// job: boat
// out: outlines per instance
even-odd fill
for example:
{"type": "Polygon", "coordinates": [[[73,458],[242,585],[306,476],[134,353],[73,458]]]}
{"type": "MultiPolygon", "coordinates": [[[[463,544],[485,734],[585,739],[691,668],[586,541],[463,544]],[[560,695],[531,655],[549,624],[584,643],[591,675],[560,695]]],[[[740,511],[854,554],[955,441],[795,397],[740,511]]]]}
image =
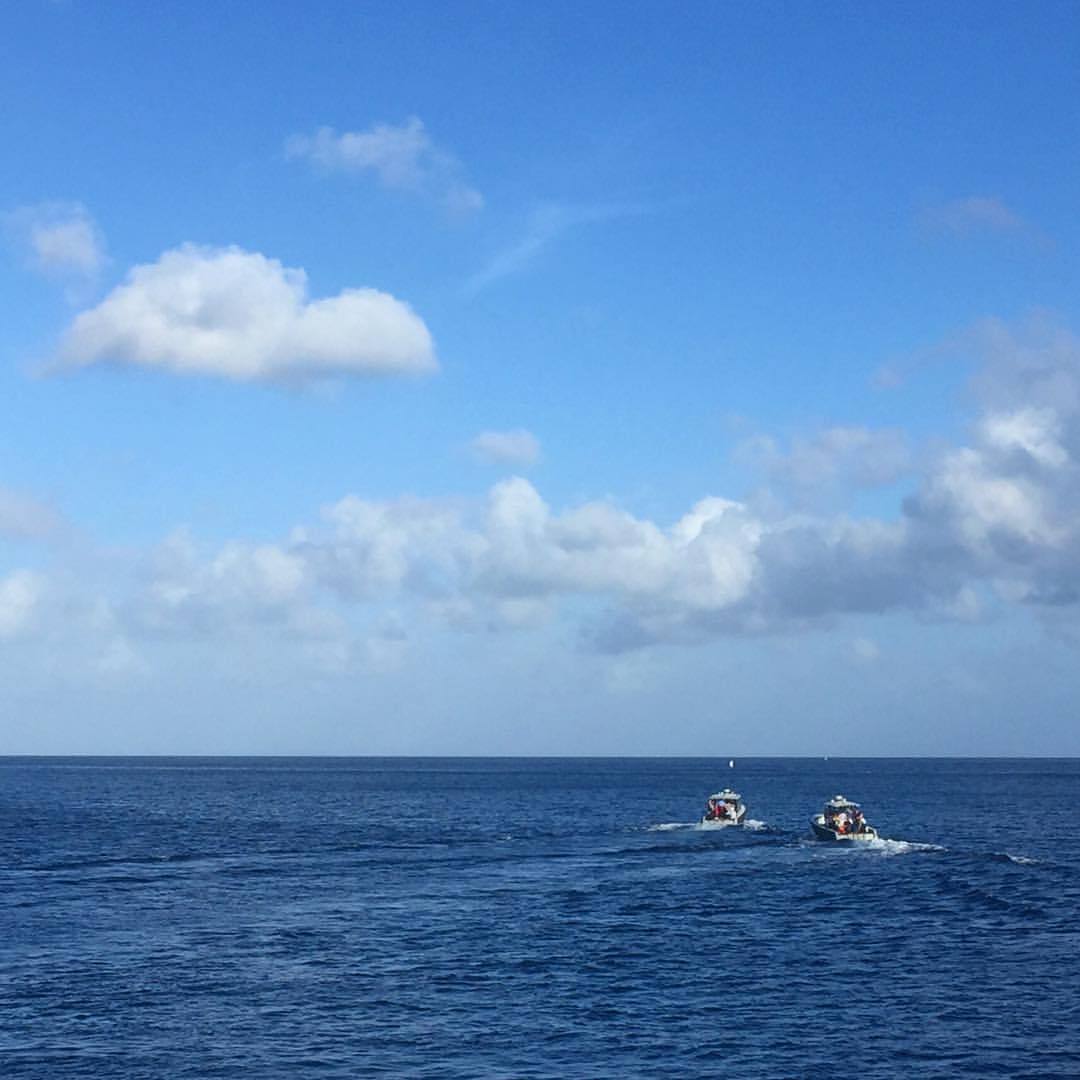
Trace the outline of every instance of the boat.
{"type": "Polygon", "coordinates": [[[873,840],[878,838],[877,830],[866,822],[859,804],[849,800],[842,795],[837,795],[825,804],[823,811],[809,820],[816,840],[846,842],[873,840]]]}
{"type": "Polygon", "coordinates": [[[742,824],[745,818],[747,809],[739,794],[726,787],[721,791],[713,794],[708,797],[705,813],[701,820],[701,824],[713,827],[742,824]]]}

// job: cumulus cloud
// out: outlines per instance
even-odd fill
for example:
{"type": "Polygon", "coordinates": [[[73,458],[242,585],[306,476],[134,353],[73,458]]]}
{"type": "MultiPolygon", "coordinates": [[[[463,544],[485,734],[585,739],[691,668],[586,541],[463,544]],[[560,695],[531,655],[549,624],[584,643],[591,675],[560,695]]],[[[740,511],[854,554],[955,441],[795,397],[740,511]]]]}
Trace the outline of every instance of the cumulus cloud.
{"type": "Polygon", "coordinates": [[[479,192],[465,182],[462,164],[451,154],[435,145],[421,120],[412,116],[400,126],[377,124],[368,130],[338,133],[332,127],[322,127],[312,135],[294,135],[285,142],[287,157],[307,159],[324,170],[354,173],[373,173],[384,187],[423,194],[435,199],[453,213],[469,213],[483,208],[483,198],[479,192]]]}
{"type": "Polygon", "coordinates": [[[211,248],[188,244],[164,253],[156,262],[137,266],[99,305],[78,315],[61,344],[61,361],[74,366],[103,362],[124,363],[181,373],[214,376],[243,381],[300,378],[328,375],[399,375],[431,372],[436,366],[431,336],[423,322],[405,303],[371,288],[346,289],[334,297],[309,300],[304,270],[286,268],[276,260],[235,247],[211,248]]]}
{"type": "Polygon", "coordinates": [[[291,549],[301,554],[317,580],[348,600],[372,600],[404,590],[428,598],[445,598],[458,590],[462,567],[474,559],[483,540],[465,523],[463,507],[449,501],[406,498],[378,502],[349,495],[325,510],[323,525],[294,530],[291,549]]]}
{"type": "Polygon", "coordinates": [[[1080,596],[1080,470],[1076,467],[1080,445],[1080,344],[1070,335],[1037,322],[1014,333],[996,324],[986,336],[986,362],[973,385],[985,408],[973,427],[970,445],[944,450],[905,509],[919,551],[962,568],[968,581],[982,580],[1007,599],[1039,605],[1072,605],[1080,596]]]}
{"type": "Polygon", "coordinates": [[[1057,544],[1067,533],[1056,523],[1050,492],[1040,478],[1028,477],[1005,469],[989,447],[982,450],[965,447],[946,454],[937,471],[926,480],[916,505],[924,516],[928,514],[939,526],[946,524],[958,541],[974,552],[984,552],[989,544],[1000,543],[1014,548],[1019,544],[1044,546],[1057,544]]]}
{"type": "Polygon", "coordinates": [[[377,503],[350,497],[327,510],[325,526],[296,531],[291,550],[303,558],[315,581],[346,601],[370,602],[412,594],[457,626],[517,626],[534,624],[552,615],[551,601],[575,597],[605,598],[647,612],[698,611],[728,608],[747,594],[754,572],[754,551],[760,527],[739,504],[718,498],[703,500],[668,529],[636,517],[607,502],[592,502],[556,514],[529,482],[517,476],[495,485],[480,508],[411,499],[377,503]]]}
{"type": "Polygon", "coordinates": [[[720,634],[752,634],[805,628],[852,614],[870,615],[898,611],[968,622],[984,617],[988,601],[1059,607],[1080,602],[1080,479],[1075,462],[1080,445],[1080,397],[1066,391],[1080,383],[1080,349],[1054,334],[1049,340],[1020,334],[1012,361],[1042,375],[1029,384],[1038,405],[1014,398],[1011,410],[1000,405],[1004,358],[995,352],[975,386],[986,406],[972,425],[970,442],[924,456],[916,473],[914,459],[901,433],[839,427],[796,444],[790,453],[775,452],[770,465],[794,489],[838,480],[855,486],[888,483],[902,473],[912,477],[913,492],[889,519],[806,512],[782,500],[758,506],[716,497],[703,498],[669,526],[636,516],[605,500],[556,512],[533,485],[518,476],[494,485],[481,509],[412,500],[376,504],[348,498],[331,511],[337,527],[331,535],[306,534],[306,556],[318,581],[353,598],[416,592],[464,623],[476,623],[478,607],[517,599],[546,604],[571,597],[595,602],[585,627],[595,644],[614,651],[658,641],[693,641],[720,634]],[[1058,408],[1043,403],[1046,386],[1057,389],[1058,408]]]}
{"type": "Polygon", "coordinates": [[[526,627],[554,617],[561,603],[572,603],[588,640],[600,650],[619,652],[654,643],[687,643],[714,637],[801,630],[852,614],[871,615],[904,610],[932,618],[971,621],[982,614],[981,594],[990,591],[1003,603],[1063,605],[1074,602],[1080,564],[1080,501],[1066,445],[1069,421],[1020,410],[1010,417],[995,411],[973,427],[973,445],[950,448],[933,461],[899,515],[891,520],[823,516],[772,507],[767,511],[717,496],[704,498],[668,526],[633,514],[604,499],[556,512],[529,481],[517,476],[495,484],[482,503],[414,498],[374,501],[348,496],[325,510],[322,522],[296,529],[282,547],[227,546],[211,558],[197,559],[181,544],[179,570],[160,565],[144,602],[157,619],[197,628],[260,621],[295,627],[298,612],[321,602],[364,608],[414,601],[453,627],[479,629],[526,627]]]}
{"type": "Polygon", "coordinates": [[[535,465],[540,460],[541,452],[539,440],[529,431],[522,429],[505,431],[486,431],[476,436],[471,442],[470,447],[476,459],[487,464],[503,464],[521,466],[535,465]]]}
{"type": "Polygon", "coordinates": [[[80,565],[78,574],[60,566],[47,574],[21,568],[0,578],[0,652],[32,681],[40,677],[49,686],[124,681],[145,674],[149,669],[119,620],[116,609],[107,594],[110,586],[102,577],[86,571],[95,562],[91,558],[80,565]]]}
{"type": "MultiPolygon", "coordinates": [[[[887,516],[858,516],[809,510],[790,500],[749,502],[707,495],[671,521],[654,521],[605,498],[557,508],[521,475],[499,481],[480,499],[405,498],[374,500],[348,494],[274,544],[232,541],[209,551],[183,532],[169,538],[144,560],[123,601],[113,605],[118,641],[265,634],[320,656],[327,671],[362,661],[382,671],[404,658],[418,619],[431,618],[449,630],[520,633],[565,615],[588,644],[613,654],[655,644],[688,644],[722,636],[801,632],[860,615],[860,634],[869,617],[893,612],[971,623],[1018,604],[1060,624],[1080,608],[1080,392],[1080,345],[1066,336],[1012,330],[1012,364],[1038,376],[1015,384],[1008,370],[1006,337],[998,333],[973,389],[980,407],[963,442],[919,457],[918,472],[895,440],[858,428],[833,428],[775,459],[777,472],[877,483],[902,464],[911,470],[911,494],[887,516]]],[[[0,634],[22,634],[38,619],[40,581],[21,572],[0,580],[0,634]]],[[[855,651],[869,661],[874,649],[858,644],[855,651]]]]}
{"type": "Polygon", "coordinates": [[[201,635],[253,623],[291,627],[304,631],[314,626],[317,637],[325,627],[307,613],[306,568],[301,558],[274,545],[250,545],[231,541],[209,558],[203,558],[191,536],[182,530],[169,537],[152,553],[144,570],[145,585],[129,614],[135,625],[148,633],[201,635]]]}
{"type": "Polygon", "coordinates": [[[1,216],[6,230],[33,269],[49,276],[63,278],[94,278],[106,265],[105,243],[101,231],[86,208],[78,202],[46,202],[19,208],[1,216]]]}
{"type": "Polygon", "coordinates": [[[984,417],[980,425],[980,436],[987,445],[998,452],[1006,454],[1015,451],[1028,455],[1034,463],[1051,468],[1058,468],[1067,464],[1069,456],[1061,444],[1062,428],[1061,420],[1054,411],[1048,408],[1023,407],[1012,412],[991,412],[984,417]]]}

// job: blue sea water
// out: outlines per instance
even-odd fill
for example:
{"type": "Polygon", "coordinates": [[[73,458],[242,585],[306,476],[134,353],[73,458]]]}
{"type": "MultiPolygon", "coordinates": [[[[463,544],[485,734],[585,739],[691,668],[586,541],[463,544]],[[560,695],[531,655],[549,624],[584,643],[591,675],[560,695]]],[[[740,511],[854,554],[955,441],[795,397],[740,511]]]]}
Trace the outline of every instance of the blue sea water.
{"type": "Polygon", "coordinates": [[[0,810],[5,832],[0,867],[0,1076],[37,1078],[550,1077],[839,1077],[1080,1077],[1080,760],[889,760],[725,759],[50,759],[0,758],[0,810]],[[885,840],[855,849],[812,842],[807,818],[837,791],[859,800],[885,840]],[[707,793],[730,783],[745,797],[751,826],[718,831],[695,827],[707,793]]]}

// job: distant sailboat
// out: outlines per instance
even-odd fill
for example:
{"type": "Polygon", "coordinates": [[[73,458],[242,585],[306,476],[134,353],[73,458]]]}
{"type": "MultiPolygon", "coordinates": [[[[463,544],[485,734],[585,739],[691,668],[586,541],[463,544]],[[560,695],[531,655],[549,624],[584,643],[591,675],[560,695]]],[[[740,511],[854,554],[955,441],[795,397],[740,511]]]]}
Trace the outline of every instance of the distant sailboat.
{"type": "Polygon", "coordinates": [[[733,759],[729,759],[729,768],[734,768],[734,764],[735,764],[733,759]]]}

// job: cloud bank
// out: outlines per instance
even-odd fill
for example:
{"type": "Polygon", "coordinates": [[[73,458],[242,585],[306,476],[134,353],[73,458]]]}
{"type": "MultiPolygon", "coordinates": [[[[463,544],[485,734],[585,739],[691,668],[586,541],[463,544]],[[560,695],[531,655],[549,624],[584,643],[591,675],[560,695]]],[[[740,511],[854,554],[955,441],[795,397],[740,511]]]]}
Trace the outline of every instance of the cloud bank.
{"type": "Polygon", "coordinates": [[[305,271],[287,268],[274,259],[236,247],[213,248],[187,244],[164,253],[155,263],[136,266],[99,305],[78,315],[62,341],[59,358],[67,365],[82,366],[103,362],[122,363],[183,374],[213,376],[240,381],[291,379],[330,375],[413,375],[437,369],[431,336],[421,319],[403,301],[371,288],[346,289],[333,298],[309,299],[305,271]]]}
{"type": "MultiPolygon", "coordinates": [[[[566,619],[587,648],[620,653],[653,645],[685,645],[723,637],[802,632],[834,625],[845,617],[906,613],[920,619],[972,623],[1012,609],[1040,613],[1051,625],[1080,612],[1080,342],[1056,328],[1035,326],[1016,332],[998,323],[983,329],[987,361],[972,386],[981,406],[963,443],[922,455],[917,470],[894,431],[834,427],[765,462],[784,482],[776,498],[749,501],[706,495],[669,524],[636,515],[606,499],[556,510],[524,477],[497,482],[481,499],[417,498],[374,500],[348,494],[275,544],[234,541],[209,551],[181,532],[148,554],[111,599],[84,600],[86,611],[108,610],[116,640],[210,639],[263,633],[316,650],[326,663],[343,667],[356,654],[390,667],[398,663],[418,627],[508,633],[566,619]],[[798,460],[797,481],[846,476],[854,486],[890,479],[901,465],[908,470],[907,496],[888,517],[812,512],[781,495],[798,460]]],[[[37,579],[16,573],[0,581],[0,631],[9,637],[29,632],[40,589],[37,579]]],[[[875,650],[860,644],[855,655],[869,661],[875,650]]]]}
{"type": "MultiPolygon", "coordinates": [[[[564,600],[587,612],[582,633],[597,647],[616,651],[653,643],[686,643],[723,635],[801,631],[842,617],[904,611],[929,618],[967,621],[996,606],[1014,604],[1055,609],[1080,603],[1080,348],[1074,339],[1029,330],[1007,342],[1000,327],[995,349],[976,384],[985,402],[965,444],[938,451],[911,477],[910,493],[892,518],[809,513],[791,502],[748,502],[711,496],[701,499],[669,526],[636,516],[606,500],[555,511],[529,481],[517,476],[494,485],[482,503],[411,499],[372,502],[351,494],[326,510],[321,523],[298,528],[278,554],[296,565],[297,597],[312,605],[321,596],[351,605],[414,601],[430,614],[462,624],[494,625],[505,604],[528,604],[531,612],[554,612],[564,600]],[[998,400],[1019,361],[1026,368],[1027,401],[1010,392],[1008,408],[998,400]]],[[[886,483],[914,465],[898,431],[838,428],[798,444],[792,455],[770,459],[769,466],[791,487],[842,476],[853,486],[886,483]]]]}

